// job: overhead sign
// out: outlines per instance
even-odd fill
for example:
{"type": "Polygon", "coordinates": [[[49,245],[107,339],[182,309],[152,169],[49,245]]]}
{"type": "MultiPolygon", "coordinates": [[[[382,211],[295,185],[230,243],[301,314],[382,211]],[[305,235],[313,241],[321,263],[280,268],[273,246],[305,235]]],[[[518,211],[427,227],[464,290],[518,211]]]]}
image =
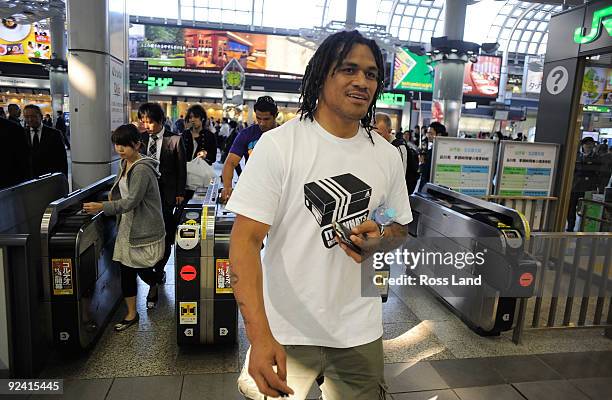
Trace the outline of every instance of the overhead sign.
{"type": "Polygon", "coordinates": [[[173,78],[169,77],[149,77],[145,80],[137,82],[146,86],[149,91],[155,89],[164,90],[173,83],[173,78]]]}
{"type": "Polygon", "coordinates": [[[468,139],[445,137],[437,137],[434,142],[432,171],[430,181],[436,184],[448,187],[461,193],[476,197],[489,196],[495,157],[495,142],[490,140],[468,139]]]}
{"type": "Polygon", "coordinates": [[[433,68],[429,63],[429,57],[417,55],[405,48],[399,48],[395,54],[392,85],[393,89],[406,90],[412,90],[424,92],[433,92],[433,77],[434,75],[433,68]]]}
{"type": "Polygon", "coordinates": [[[577,27],[574,32],[574,42],[581,44],[591,43],[600,37],[602,25],[605,28],[609,36],[612,36],[612,15],[612,5],[603,9],[597,10],[593,13],[593,17],[589,33],[585,34],[585,27],[577,27]]]}
{"type": "Polygon", "coordinates": [[[608,113],[612,112],[612,107],[610,106],[590,105],[587,105],[583,106],[583,111],[586,112],[607,113],[608,113]]]}
{"type": "Polygon", "coordinates": [[[555,144],[501,141],[500,154],[497,174],[498,178],[497,193],[502,196],[551,196],[553,187],[559,146],[555,144]]]}
{"type": "Polygon", "coordinates": [[[195,267],[191,265],[184,265],[180,270],[179,274],[182,280],[189,282],[190,281],[194,280],[197,276],[197,272],[195,267]]]}
{"type": "Polygon", "coordinates": [[[233,58],[248,72],[286,74],[293,74],[287,78],[300,78],[304,73],[305,68],[315,51],[299,37],[259,34],[248,32],[243,32],[189,28],[176,26],[166,26],[131,24],[129,32],[129,51],[130,59],[148,61],[150,66],[172,67],[196,70],[208,70],[221,71],[233,58]]]}
{"type": "Polygon", "coordinates": [[[404,106],[406,102],[406,96],[403,94],[399,93],[390,93],[384,92],[386,93],[382,93],[378,100],[380,103],[393,106],[404,106]]]}

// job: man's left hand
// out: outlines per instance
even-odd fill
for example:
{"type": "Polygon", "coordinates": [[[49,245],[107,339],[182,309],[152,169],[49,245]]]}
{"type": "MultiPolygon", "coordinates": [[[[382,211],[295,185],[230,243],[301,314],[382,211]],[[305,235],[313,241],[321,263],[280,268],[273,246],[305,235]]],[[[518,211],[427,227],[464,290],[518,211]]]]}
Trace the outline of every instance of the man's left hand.
{"type": "Polygon", "coordinates": [[[347,255],[353,259],[356,263],[360,263],[370,257],[373,252],[377,249],[380,243],[380,231],[378,226],[373,220],[368,220],[363,223],[354,227],[351,231],[350,240],[363,251],[360,255],[341,242],[337,236],[336,240],[347,255]]]}
{"type": "Polygon", "coordinates": [[[182,204],[184,200],[184,196],[178,196],[175,198],[176,202],[177,205],[181,205],[182,204]]]}
{"type": "Polygon", "coordinates": [[[99,202],[89,202],[83,204],[83,209],[86,213],[91,215],[95,215],[103,210],[103,204],[99,202]]]}

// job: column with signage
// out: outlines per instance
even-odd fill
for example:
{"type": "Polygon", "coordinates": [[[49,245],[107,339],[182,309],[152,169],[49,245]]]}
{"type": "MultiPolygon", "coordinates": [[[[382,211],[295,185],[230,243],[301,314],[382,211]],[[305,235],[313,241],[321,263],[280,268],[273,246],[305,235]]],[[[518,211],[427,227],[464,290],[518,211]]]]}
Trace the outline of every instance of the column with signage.
{"type": "Polygon", "coordinates": [[[109,175],[117,170],[119,158],[114,152],[110,139],[112,130],[125,123],[127,119],[127,85],[129,81],[127,73],[127,43],[128,21],[125,0],[111,0],[105,1],[89,0],[69,1],[67,3],[69,50],[68,54],[72,158],[72,170],[73,188],[80,188],[109,175]]]}
{"type": "MultiPolygon", "coordinates": [[[[50,91],[52,103],[53,115],[54,121],[57,116],[57,111],[64,111],[64,98],[68,95],[67,78],[67,73],[65,69],[51,68],[49,72],[50,91]]],[[[55,16],[50,19],[51,36],[53,44],[53,59],[66,63],[65,23],[65,16],[55,16]]]]}

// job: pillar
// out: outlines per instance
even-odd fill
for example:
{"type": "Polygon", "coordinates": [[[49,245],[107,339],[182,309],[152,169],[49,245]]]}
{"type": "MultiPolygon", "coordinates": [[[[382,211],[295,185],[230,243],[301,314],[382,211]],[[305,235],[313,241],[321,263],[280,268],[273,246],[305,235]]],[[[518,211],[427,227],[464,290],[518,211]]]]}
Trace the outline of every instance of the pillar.
{"type": "Polygon", "coordinates": [[[347,5],[346,18],[345,25],[347,30],[351,30],[355,29],[356,25],[356,16],[357,0],[347,0],[347,5]]]}
{"type": "Polygon", "coordinates": [[[68,33],[68,70],[70,101],[72,168],[73,188],[80,188],[117,171],[119,158],[114,152],[110,139],[112,130],[127,122],[128,68],[129,63],[127,53],[128,21],[125,0],[67,0],[68,33]]]}
{"type": "MultiPolygon", "coordinates": [[[[432,119],[442,122],[447,128],[448,135],[454,137],[458,136],[458,130],[463,94],[463,79],[466,59],[454,53],[443,55],[439,54],[435,57],[437,61],[435,68],[434,88],[432,102],[432,119]]],[[[463,40],[467,0],[445,1],[445,36],[450,40],[463,40]]]]}
{"type": "MultiPolygon", "coordinates": [[[[53,118],[56,119],[56,111],[64,111],[64,100],[68,93],[68,86],[67,71],[54,68],[49,72],[50,86],[50,91],[52,102],[53,118]]],[[[65,18],[65,15],[58,15],[50,18],[51,37],[53,48],[53,53],[52,58],[66,62],[65,18]]]]}

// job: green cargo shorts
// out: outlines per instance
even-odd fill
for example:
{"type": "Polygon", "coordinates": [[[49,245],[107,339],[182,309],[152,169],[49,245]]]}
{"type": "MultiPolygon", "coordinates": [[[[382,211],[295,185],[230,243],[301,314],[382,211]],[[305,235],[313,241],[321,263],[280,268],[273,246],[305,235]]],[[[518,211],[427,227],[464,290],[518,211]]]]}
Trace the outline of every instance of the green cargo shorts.
{"type": "MultiPolygon", "coordinates": [[[[285,346],[287,357],[287,384],[296,392],[288,399],[304,400],[316,379],[323,377],[323,382],[320,387],[324,400],[382,400],[386,398],[387,389],[384,379],[384,369],[382,337],[370,343],[350,348],[335,348],[316,346],[290,345],[285,346]]],[[[255,400],[265,400],[272,399],[260,394],[254,381],[247,372],[250,349],[247,353],[245,364],[238,380],[239,391],[248,399],[255,400]]]]}

